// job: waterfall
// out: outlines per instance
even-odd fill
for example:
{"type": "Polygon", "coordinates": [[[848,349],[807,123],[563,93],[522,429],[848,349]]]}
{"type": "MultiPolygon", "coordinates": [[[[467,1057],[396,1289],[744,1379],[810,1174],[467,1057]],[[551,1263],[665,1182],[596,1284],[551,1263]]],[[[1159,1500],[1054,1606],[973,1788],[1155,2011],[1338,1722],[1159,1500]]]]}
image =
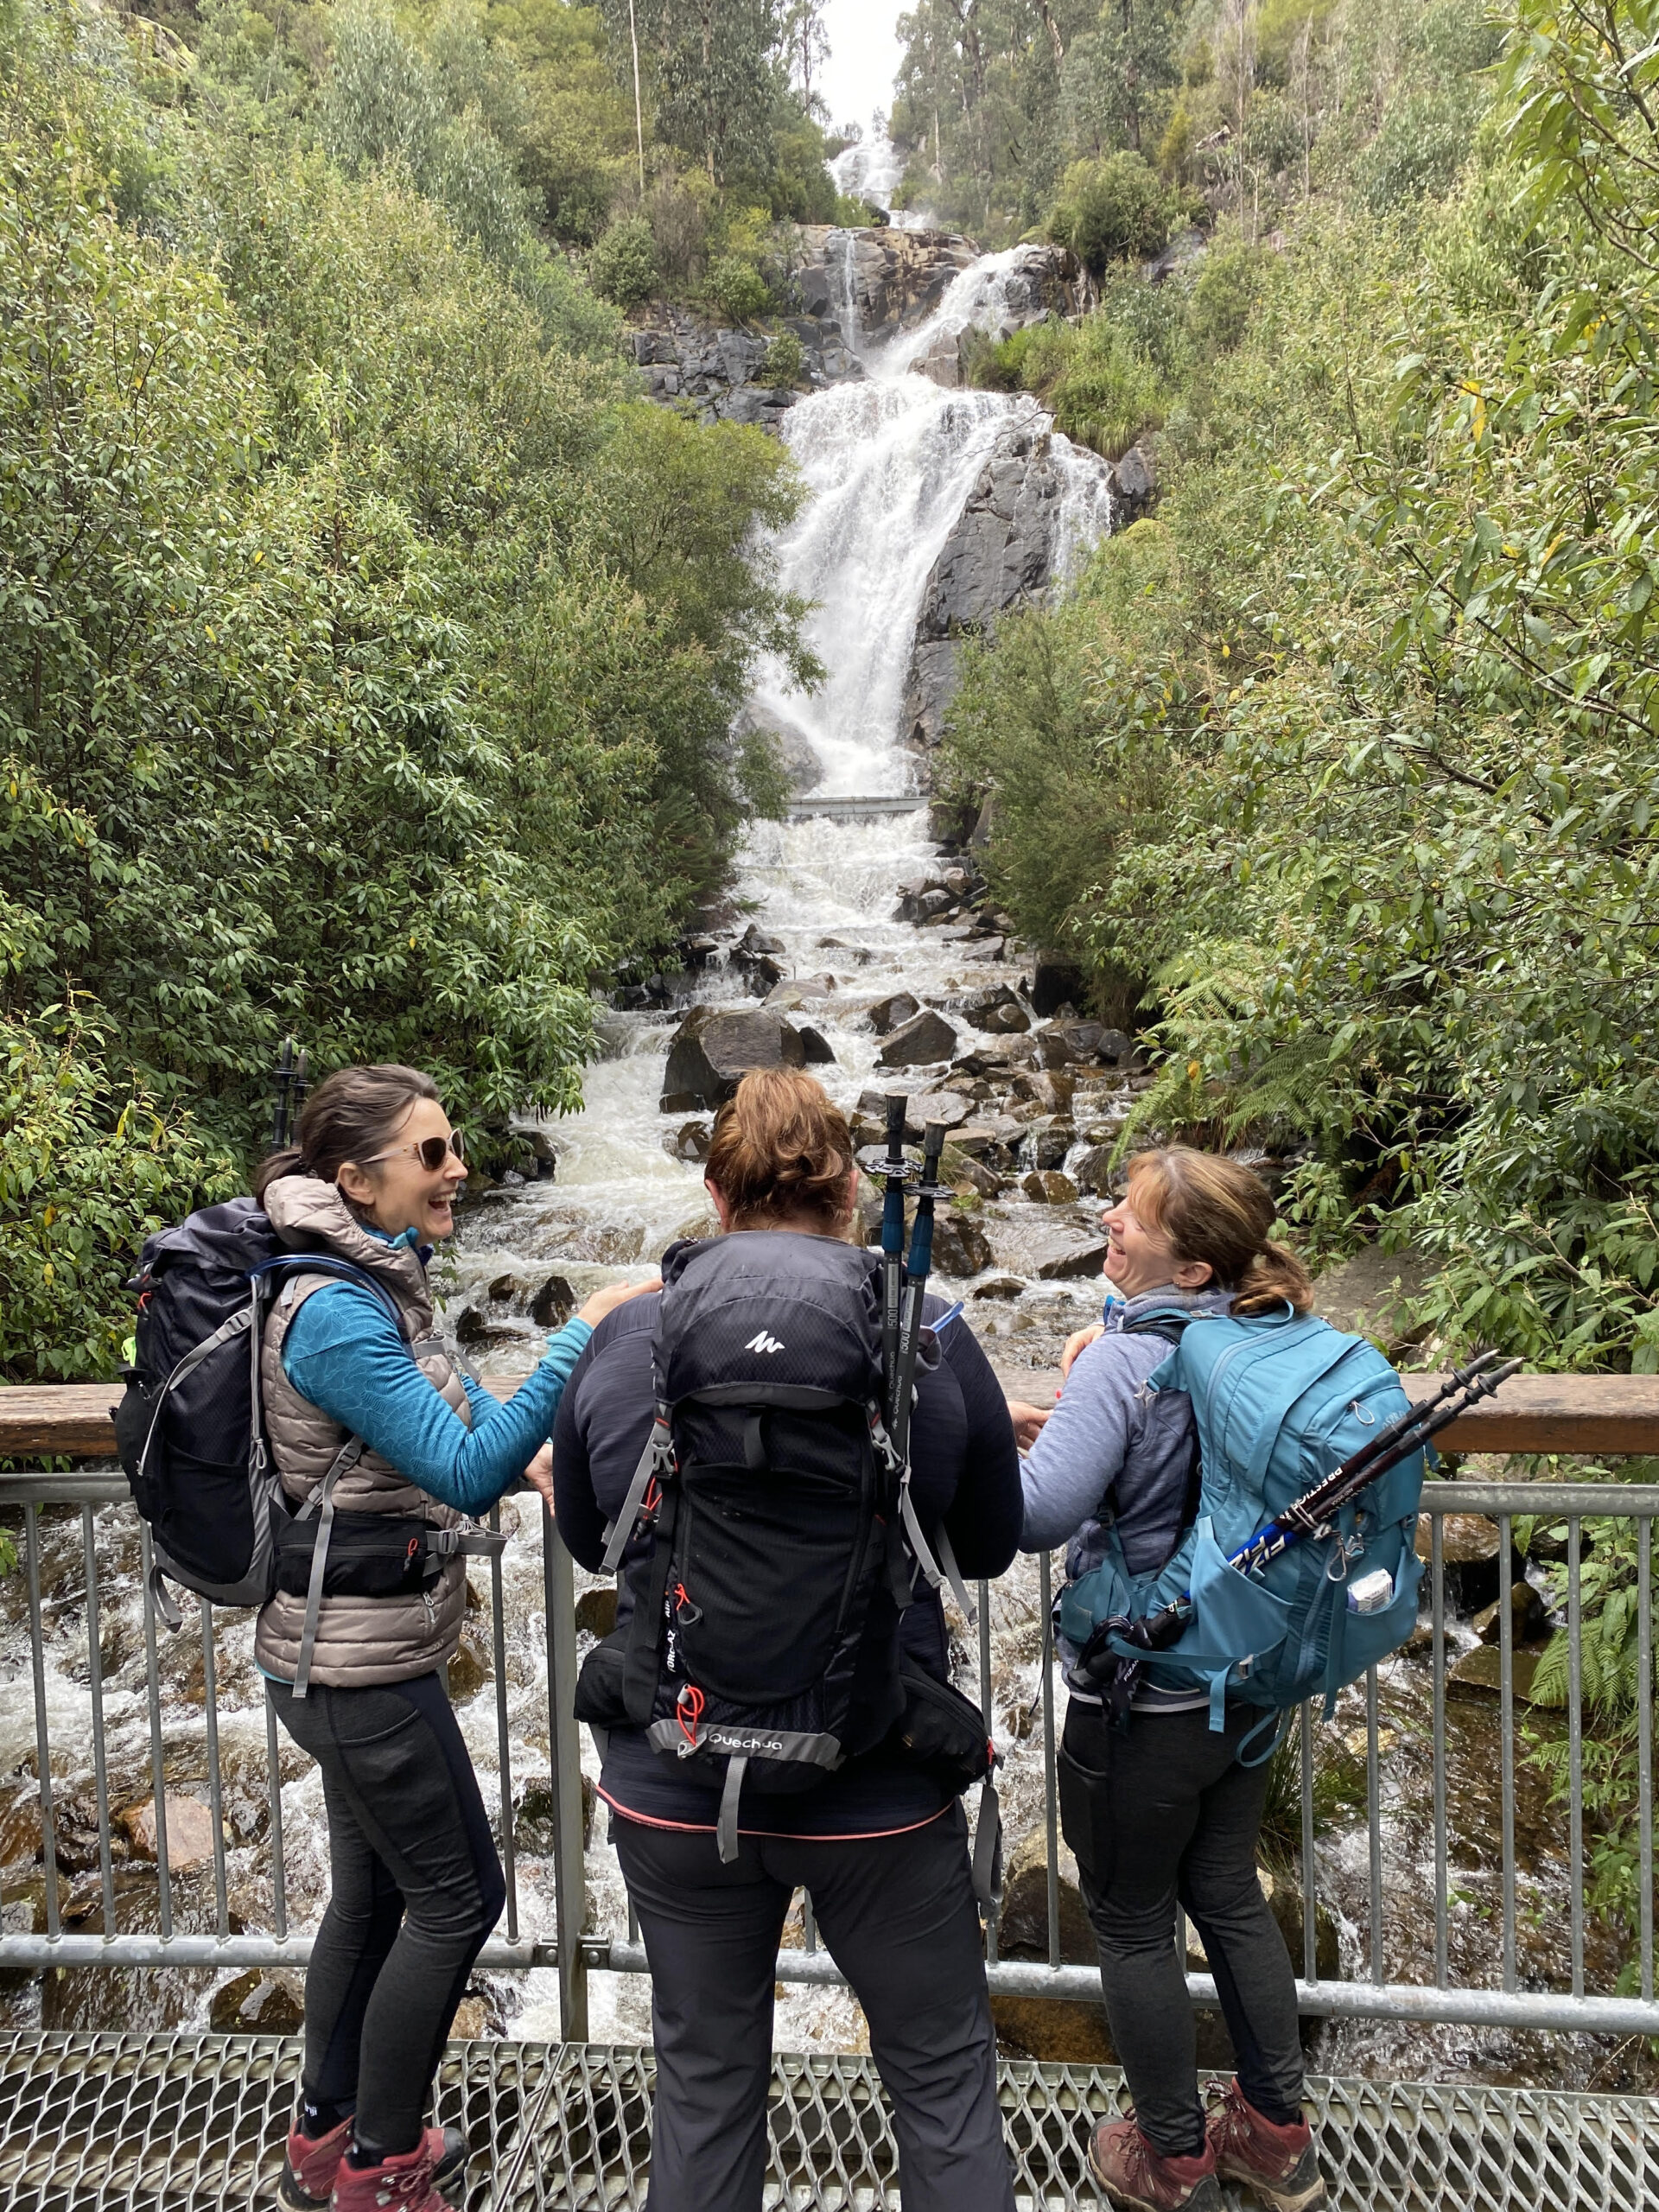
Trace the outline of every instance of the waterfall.
{"type": "Polygon", "coordinates": [[[861,199],[888,213],[893,227],[908,229],[928,228],[931,220],[923,211],[895,211],[891,208],[891,196],[903,177],[906,162],[892,143],[878,118],[864,138],[846,149],[828,165],[838,194],[861,199]]]}

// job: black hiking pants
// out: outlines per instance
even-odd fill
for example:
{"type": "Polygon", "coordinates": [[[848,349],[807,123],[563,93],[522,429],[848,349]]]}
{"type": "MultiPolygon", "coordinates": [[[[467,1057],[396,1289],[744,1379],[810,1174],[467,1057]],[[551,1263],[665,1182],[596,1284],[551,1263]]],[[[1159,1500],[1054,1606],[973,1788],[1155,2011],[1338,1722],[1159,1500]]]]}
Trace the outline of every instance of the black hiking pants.
{"type": "Polygon", "coordinates": [[[354,2113],[357,2140],[391,2154],[410,2150],[418,2142],[432,2082],[471,1969],[505,1903],[505,1885],[476,1779],[440,1674],[374,1688],[332,1688],[314,1684],[298,1702],[286,1684],[269,1682],[270,1700],[286,1731],[320,1764],[328,1822],[332,1893],[315,1940],[306,1981],[303,2088],[311,2098],[354,2113]]]}
{"type": "Polygon", "coordinates": [[[712,1832],[663,1830],[618,1815],[612,1832],[650,1960],[657,2069],[649,2212],[759,2212],[768,2163],[767,2108],[776,1953],[796,1887],[810,1893],[819,1931],[868,2018],[871,2049],[893,2107],[904,2212],[1014,2212],[996,2089],[995,2044],[962,1809],[955,1805],[926,1826],[890,1837],[816,1841],[743,1834],[735,1862],[721,1865],[712,1832]]]}
{"type": "Polygon", "coordinates": [[[1098,1707],[1071,1701],[1058,1763],[1063,1832],[1078,1862],[1083,1895],[1097,1940],[1107,2018],[1142,2133],[1164,2156],[1193,2155],[1203,2147],[1204,2120],[1197,2079],[1195,2022],[1174,1938],[1178,1901],[1200,1933],[1237,2059],[1238,2084],[1254,2107],[1279,2126],[1300,2120],[1303,2074],[1294,1975],[1285,1942],[1257,1881],[1255,1849],[1268,1785],[1267,1766],[1241,1767],[1234,1755],[1244,1734],[1263,1719],[1260,1712],[1231,1707],[1224,1732],[1211,1732],[1207,1711],[1132,1714],[1127,1733],[1112,1726],[1098,1707]]]}

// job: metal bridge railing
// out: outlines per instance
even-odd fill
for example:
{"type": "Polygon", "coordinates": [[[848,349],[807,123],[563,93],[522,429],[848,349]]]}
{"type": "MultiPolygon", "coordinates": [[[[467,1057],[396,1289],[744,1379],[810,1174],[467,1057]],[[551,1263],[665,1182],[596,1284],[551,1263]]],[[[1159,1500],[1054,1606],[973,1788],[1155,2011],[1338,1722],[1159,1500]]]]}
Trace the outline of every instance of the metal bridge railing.
{"type": "MultiPolygon", "coordinates": [[[[1318,1947],[1321,1847],[1316,1831],[1315,1716],[1303,1707],[1300,1736],[1304,1942],[1298,2001],[1306,2013],[1624,2034],[1659,2034],[1653,1962],[1651,1541],[1659,1485],[1446,1481],[1426,1488],[1433,1700],[1432,1872],[1419,1906],[1433,1918],[1432,1974],[1421,1982],[1385,1979],[1382,1742],[1376,1672],[1365,1678],[1364,1768],[1370,1897],[1366,1970],[1356,1979],[1321,1978],[1318,1947]],[[1586,1709],[1581,1594],[1586,1521],[1633,1522],[1637,1559],[1638,1928],[1636,1990],[1592,1986],[1586,1967],[1585,1773],[1586,1709]],[[1526,1515],[1565,1526],[1568,1666],[1565,1809],[1568,1916],[1565,1987],[1527,1986],[1518,1956],[1517,1739],[1510,1542],[1513,1520],[1526,1515]],[[1499,1903],[1477,1978],[1453,1978],[1449,1931],[1454,1908],[1448,1821],[1446,1582],[1442,1522],[1447,1514],[1490,1516],[1497,1521],[1499,1903]]],[[[263,1843],[269,1878],[269,1926],[232,1930],[224,1827],[216,1646],[222,1633],[209,1604],[200,1604],[205,1750],[213,1842],[213,1929],[203,1934],[178,1928],[168,1847],[165,1716],[147,1532],[142,1532],[143,1672],[157,1892],[155,1930],[118,1933],[99,1607],[100,1508],[129,1505],[124,1477],[90,1471],[0,1474],[0,1506],[21,1508],[21,1571],[27,1582],[29,1653],[0,1652],[0,1691],[15,1713],[25,1665],[32,1678],[35,1773],[38,1778],[44,1872],[42,1927],[0,1933],[0,1968],[303,1966],[311,1938],[289,1924],[278,1737],[268,1707],[264,1719],[270,1817],[263,1843]],[[53,1724],[67,1702],[90,1751],[103,1933],[66,1929],[60,1916],[53,1724]],[[49,1673],[41,1602],[42,1512],[54,1515],[60,1543],[79,1513],[79,1573],[60,1572],[53,1615],[85,1609],[85,1682],[49,1673]]],[[[545,1513],[542,1518],[547,1721],[552,1798],[554,1937],[524,1934],[514,1810],[502,1560],[491,1560],[489,1592],[500,1836],[508,1891],[504,1923],[480,1956],[488,1968],[557,1967],[564,2039],[586,2041],[589,1973],[648,1971],[634,1926],[588,1935],[580,1741],[570,1708],[578,1650],[570,1557],[545,1513]]],[[[1039,1668],[1047,1912],[1047,1960],[999,1959],[995,1922],[987,1932],[992,1991],[1088,2001],[1099,1996],[1096,1968],[1062,1959],[1056,1763],[1057,1674],[1046,1648],[1039,1668]]],[[[779,1980],[823,1984],[842,1979],[817,1940],[808,1906],[805,1947],[779,1953],[779,1980]]],[[[989,1592],[981,1585],[978,1671],[982,1707],[993,1710],[989,1592]]],[[[1187,1978],[1195,2003],[1215,2005],[1213,1979],[1196,1973],[1187,1978]]],[[[1047,1618],[1051,1567],[1039,1561],[1042,1617],[1047,1618]]],[[[75,1751],[74,1785],[85,1787],[84,1754],[75,1751]]]]}

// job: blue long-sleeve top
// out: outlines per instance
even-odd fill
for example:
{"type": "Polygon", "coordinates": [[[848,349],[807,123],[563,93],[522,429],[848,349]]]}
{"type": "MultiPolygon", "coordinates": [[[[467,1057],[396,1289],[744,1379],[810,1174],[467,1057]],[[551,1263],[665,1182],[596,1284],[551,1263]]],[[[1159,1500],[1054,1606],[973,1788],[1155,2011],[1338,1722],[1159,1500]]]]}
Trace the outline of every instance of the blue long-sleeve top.
{"type": "Polygon", "coordinates": [[[384,1305],[370,1290],[337,1281],[310,1294],[294,1317],[283,1346],[283,1371],[297,1390],[436,1501],[472,1516],[488,1510],[550,1437],[566,1384],[593,1332],[588,1323],[573,1318],[550,1340],[544,1358],[507,1402],[498,1402],[480,1382],[461,1372],[473,1417],[469,1428],[421,1370],[384,1305]]]}

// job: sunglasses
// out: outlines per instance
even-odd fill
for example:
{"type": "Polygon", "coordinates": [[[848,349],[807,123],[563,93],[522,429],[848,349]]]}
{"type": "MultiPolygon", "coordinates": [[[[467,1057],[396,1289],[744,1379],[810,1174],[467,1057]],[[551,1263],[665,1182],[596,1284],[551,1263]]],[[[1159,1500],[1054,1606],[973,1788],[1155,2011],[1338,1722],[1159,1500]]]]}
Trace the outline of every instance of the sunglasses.
{"type": "Polygon", "coordinates": [[[465,1140],[461,1129],[453,1129],[448,1138],[432,1136],[422,1141],[397,1147],[372,1156],[361,1165],[372,1165],[398,1156],[413,1155],[427,1173],[436,1173],[445,1165],[447,1155],[451,1153],[459,1160],[465,1160],[465,1140]]]}

